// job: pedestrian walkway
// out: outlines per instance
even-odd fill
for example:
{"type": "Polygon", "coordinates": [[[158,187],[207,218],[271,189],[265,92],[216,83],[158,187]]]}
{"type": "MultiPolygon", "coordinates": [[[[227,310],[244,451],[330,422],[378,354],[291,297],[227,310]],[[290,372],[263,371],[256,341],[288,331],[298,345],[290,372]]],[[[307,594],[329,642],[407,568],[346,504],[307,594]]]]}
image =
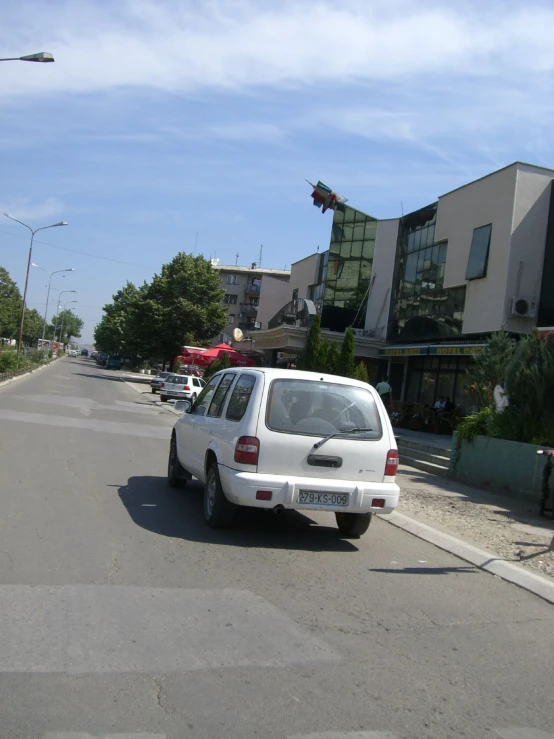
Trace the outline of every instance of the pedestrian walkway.
{"type": "Polygon", "coordinates": [[[397,481],[402,491],[398,511],[446,533],[460,538],[473,545],[490,551],[506,561],[518,563],[554,579],[554,521],[540,517],[537,505],[531,502],[518,501],[513,498],[488,492],[405,465],[402,454],[397,481]]]}

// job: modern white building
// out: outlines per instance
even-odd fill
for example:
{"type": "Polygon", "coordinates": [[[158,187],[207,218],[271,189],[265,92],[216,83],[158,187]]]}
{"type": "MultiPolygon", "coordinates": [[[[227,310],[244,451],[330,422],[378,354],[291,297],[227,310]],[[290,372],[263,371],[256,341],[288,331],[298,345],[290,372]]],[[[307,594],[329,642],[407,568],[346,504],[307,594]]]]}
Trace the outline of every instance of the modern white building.
{"type": "MultiPolygon", "coordinates": [[[[365,358],[373,375],[389,373],[395,397],[414,402],[432,403],[438,395],[448,395],[463,404],[473,354],[479,351],[489,333],[503,329],[516,335],[529,332],[535,325],[554,326],[554,170],[517,162],[441,196],[438,201],[397,219],[378,220],[343,204],[334,211],[329,251],[308,257],[317,263],[318,275],[305,294],[322,317],[322,328],[330,338],[341,337],[347,326],[355,327],[357,356],[365,358]]],[[[268,328],[256,334],[256,347],[270,351],[271,362],[279,351],[299,351],[308,328],[310,311],[299,311],[300,318],[291,326],[291,309],[267,318],[268,328]]],[[[290,286],[294,282],[295,268],[292,264],[290,286]]]]}

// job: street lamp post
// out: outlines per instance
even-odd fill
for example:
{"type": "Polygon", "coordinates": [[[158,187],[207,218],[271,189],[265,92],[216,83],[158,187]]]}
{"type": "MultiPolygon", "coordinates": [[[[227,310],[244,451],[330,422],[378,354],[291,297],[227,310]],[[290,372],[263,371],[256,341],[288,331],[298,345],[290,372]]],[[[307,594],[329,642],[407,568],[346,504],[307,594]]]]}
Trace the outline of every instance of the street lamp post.
{"type": "Polygon", "coordinates": [[[47,315],[49,302],[49,298],[51,287],[51,280],[53,275],[64,272],[75,271],[74,268],[71,268],[50,272],[47,270],[32,262],[32,266],[33,266],[46,272],[49,274],[49,279],[47,295],[43,326],[42,337],[42,344],[44,344],[46,324],[47,324],[47,315]]]}
{"type": "Polygon", "coordinates": [[[32,260],[32,252],[34,236],[36,232],[50,228],[69,225],[64,221],[35,229],[34,229],[5,212],[5,216],[25,227],[31,231],[31,238],[28,259],[24,289],[19,335],[18,346],[18,356],[21,353],[25,313],[25,306],[30,267],[32,260]]]}
{"type": "Polygon", "coordinates": [[[21,61],[34,62],[45,63],[54,62],[55,60],[52,54],[48,52],[40,52],[32,54],[19,57],[7,58],[0,58],[0,62],[5,61],[21,61]]]}
{"type": "MultiPolygon", "coordinates": [[[[60,343],[63,343],[63,333],[64,319],[65,317],[62,313],[62,320],[60,332],[60,343]]],[[[73,300],[71,301],[66,301],[63,305],[63,310],[65,311],[66,304],[67,305],[71,303],[76,303],[79,301],[73,300]]],[[[63,291],[66,292],[77,292],[75,291],[63,291]]],[[[61,297],[61,292],[60,295],[61,297]]]]}

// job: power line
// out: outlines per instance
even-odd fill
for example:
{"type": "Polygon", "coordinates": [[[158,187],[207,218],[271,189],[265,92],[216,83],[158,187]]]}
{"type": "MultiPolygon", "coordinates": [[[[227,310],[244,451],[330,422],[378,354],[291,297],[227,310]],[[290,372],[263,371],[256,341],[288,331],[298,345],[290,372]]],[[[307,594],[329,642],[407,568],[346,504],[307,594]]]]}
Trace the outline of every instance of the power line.
{"type": "MultiPolygon", "coordinates": [[[[54,248],[102,260],[130,266],[134,266],[149,270],[155,268],[141,264],[105,257],[103,256],[61,246],[35,239],[33,243],[39,243],[54,248]]],[[[19,238],[26,238],[26,237],[0,228],[0,232],[19,238]]]]}

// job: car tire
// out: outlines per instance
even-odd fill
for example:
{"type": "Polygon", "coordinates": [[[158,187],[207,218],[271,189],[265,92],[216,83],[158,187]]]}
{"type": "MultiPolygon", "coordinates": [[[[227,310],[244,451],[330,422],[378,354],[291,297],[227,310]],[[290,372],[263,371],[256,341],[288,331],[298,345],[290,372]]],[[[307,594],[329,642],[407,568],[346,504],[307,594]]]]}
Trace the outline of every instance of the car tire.
{"type": "Polygon", "coordinates": [[[218,470],[216,464],[212,464],[208,469],[204,489],[204,517],[209,526],[216,528],[223,528],[230,527],[233,522],[236,510],[236,506],[227,499],[222,489],[218,470]]]}
{"type": "Polygon", "coordinates": [[[340,534],[345,537],[351,537],[356,538],[366,533],[369,527],[372,516],[371,512],[362,514],[358,513],[342,512],[335,512],[336,521],[340,534]]]}
{"type": "Polygon", "coordinates": [[[193,393],[191,398],[191,402],[194,404],[197,398],[197,394],[195,393],[193,393]]]}
{"type": "Polygon", "coordinates": [[[151,388],[151,392],[152,394],[156,394],[156,390],[155,388],[151,388]]]}
{"type": "Polygon", "coordinates": [[[160,395],[160,401],[163,402],[167,402],[168,398],[169,397],[165,396],[160,395]]]}
{"type": "Polygon", "coordinates": [[[169,486],[174,488],[179,487],[185,487],[187,480],[187,473],[179,461],[177,454],[176,437],[173,435],[171,439],[168,463],[167,477],[169,486]]]}

